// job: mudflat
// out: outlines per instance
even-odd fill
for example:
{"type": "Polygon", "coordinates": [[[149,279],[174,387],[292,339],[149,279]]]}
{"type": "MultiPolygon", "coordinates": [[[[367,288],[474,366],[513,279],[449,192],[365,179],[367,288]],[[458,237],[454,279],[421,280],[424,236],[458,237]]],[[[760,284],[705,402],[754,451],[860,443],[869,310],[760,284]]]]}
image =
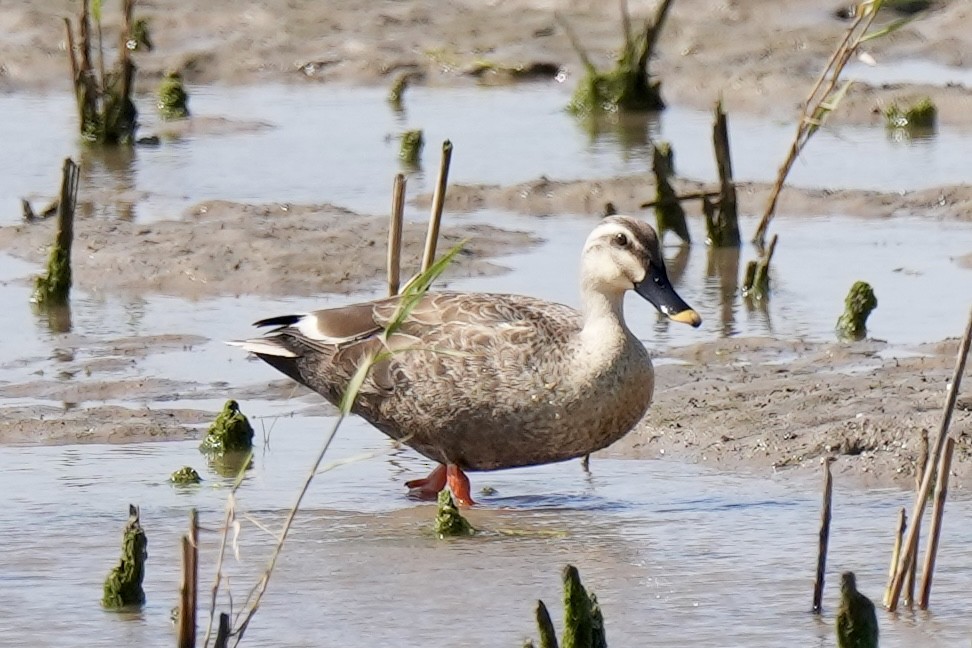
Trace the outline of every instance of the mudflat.
{"type": "MultiPolygon", "coordinates": [[[[911,484],[923,432],[935,435],[958,344],[953,339],[904,350],[886,342],[820,343],[765,338],[727,339],[667,351],[657,369],[656,400],[638,429],[606,452],[614,456],[675,458],[744,471],[818,470],[822,457],[838,456],[834,469],[868,485],[911,484]]],[[[619,43],[619,20],[615,3],[544,0],[484,2],[232,2],[180,3],[158,0],[139,5],[139,12],[149,18],[156,49],[138,57],[140,90],[149,91],[167,69],[178,69],[191,84],[344,83],[389,85],[402,71],[429,85],[525,82],[504,67],[546,77],[559,70],[566,83],[574,83],[583,69],[554,13],[559,12],[573,25],[596,64],[608,66],[619,43]]],[[[384,269],[385,216],[353,213],[336,205],[244,204],[216,198],[152,223],[89,218],[77,222],[76,280],[104,295],[159,294],[194,299],[233,295],[310,295],[320,292],[350,293],[378,285],[384,269]]],[[[747,2],[704,0],[674,7],[652,63],[669,103],[706,108],[721,96],[730,112],[790,121],[846,28],[828,6],[794,0],[747,2]]],[[[0,407],[0,443],[132,442],[192,436],[215,412],[165,408],[174,393],[204,400],[223,396],[226,385],[126,378],[116,349],[65,365],[65,370],[89,375],[79,384],[42,376],[0,387],[2,398],[38,397],[69,403],[127,399],[148,407],[89,406],[66,410],[44,407],[0,407]]],[[[653,187],[642,176],[567,180],[538,179],[514,186],[450,186],[446,208],[455,211],[496,208],[523,214],[599,214],[608,201],[627,209],[653,198],[653,187]]],[[[69,87],[62,16],[74,15],[76,2],[44,0],[5,6],[0,21],[0,90],[30,92],[69,87]]],[[[821,208],[874,220],[915,214],[934,220],[972,220],[972,184],[896,193],[855,190],[785,189],[780,208],[791,217],[821,208]]],[[[882,66],[913,59],[963,68],[972,65],[972,4],[942,1],[890,37],[868,43],[867,52],[882,66]]],[[[961,85],[855,84],[832,119],[839,123],[877,124],[888,103],[928,95],[938,105],[940,124],[972,130],[972,91],[961,85]]],[[[502,272],[502,254],[537,244],[526,217],[522,233],[481,225],[449,225],[439,249],[466,238],[470,240],[454,271],[464,276],[502,272]]],[[[0,249],[40,265],[54,224],[42,222],[0,227],[0,249]]],[[[959,446],[953,489],[965,488],[972,473],[972,399],[962,396],[951,425],[959,446]]],[[[194,339],[177,336],[118,340],[125,362],[136,363],[194,339]]],[[[758,213],[769,187],[747,182],[739,186],[742,211],[758,213]]],[[[242,388],[254,398],[284,399],[296,393],[288,382],[242,388]]],[[[421,247],[421,227],[406,230],[404,256],[413,266],[421,247]]],[[[635,24],[649,15],[654,2],[630,2],[635,24]]],[[[955,272],[969,272],[972,242],[955,272]]],[[[700,185],[679,179],[676,187],[689,193],[700,185]]],[[[299,391],[302,406],[318,407],[316,400],[299,391]]],[[[118,18],[106,7],[107,30],[118,18]]],[[[95,193],[82,196],[89,204],[102,198],[95,193]]]]}

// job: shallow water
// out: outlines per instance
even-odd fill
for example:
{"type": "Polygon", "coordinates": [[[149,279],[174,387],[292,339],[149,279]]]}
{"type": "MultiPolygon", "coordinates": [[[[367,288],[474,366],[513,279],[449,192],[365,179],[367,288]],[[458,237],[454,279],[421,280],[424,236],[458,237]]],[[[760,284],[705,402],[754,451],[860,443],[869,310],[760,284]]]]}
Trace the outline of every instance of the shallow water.
{"type": "MultiPolygon", "coordinates": [[[[532,602],[539,596],[556,609],[561,565],[573,561],[604,606],[612,646],[676,645],[730,646],[831,645],[832,587],[823,623],[808,614],[814,560],[819,485],[780,476],[768,479],[738,477],[670,463],[594,459],[590,478],[574,463],[477,476],[474,483],[498,489],[471,518],[484,529],[526,531],[515,537],[494,533],[466,542],[438,543],[425,530],[434,512],[403,497],[401,482],[430,468],[411,451],[388,453],[385,438],[355,419],[342,430],[334,457],[382,453],[320,477],[312,488],[249,638],[256,645],[515,645],[532,630],[532,602]]],[[[409,90],[404,117],[389,111],[382,90],[315,86],[194,89],[194,113],[233,122],[126,156],[88,159],[84,183],[112,192],[113,201],[97,207],[93,217],[170,218],[200,200],[331,202],[366,211],[385,212],[398,146],[386,137],[412,125],[427,127],[426,170],[437,167],[438,142],[449,136],[456,144],[452,181],[506,184],[540,177],[594,177],[646,171],[649,133],[674,140],[681,174],[711,178],[708,114],[675,108],[661,116],[591,136],[562,112],[564,88],[542,85],[497,89],[409,90]]],[[[0,614],[0,643],[83,644],[171,645],[169,610],[177,599],[177,543],[190,507],[198,507],[205,528],[221,524],[227,481],[209,470],[199,488],[175,489],[164,482],[166,474],[186,463],[203,466],[194,441],[117,446],[5,447],[0,452],[0,547],[0,587],[8,596],[0,614]],[[99,611],[100,582],[113,563],[129,502],[141,504],[149,541],[148,607],[133,616],[99,611]]],[[[972,274],[955,260],[972,248],[972,226],[907,217],[864,222],[822,209],[819,218],[776,220],[781,239],[774,262],[775,295],[768,308],[748,309],[734,288],[737,271],[754,253],[711,260],[704,246],[665,249],[678,291],[707,319],[701,330],[667,324],[635,297],[628,305],[629,321],[664,363],[668,347],[728,336],[755,334],[828,341],[845,292],[856,278],[871,281],[881,302],[871,321],[871,334],[900,347],[959,334],[967,312],[962,296],[972,294],[972,274]]],[[[220,342],[252,334],[248,323],[264,316],[340,303],[344,298],[217,298],[196,302],[163,296],[93,298],[79,285],[72,302],[70,333],[56,333],[28,308],[29,278],[39,267],[0,254],[0,387],[51,382],[65,389],[3,397],[3,405],[171,407],[220,408],[213,395],[278,380],[279,374],[220,342]],[[117,340],[167,334],[186,336],[187,346],[165,346],[132,361],[117,340]],[[131,381],[132,393],[106,399],[72,399],[72,388],[107,380],[131,381]],[[153,377],[188,383],[179,390],[139,397],[136,383],[153,377]],[[94,359],[113,361],[87,375],[81,367],[94,359]]],[[[969,134],[910,144],[889,143],[882,128],[824,132],[811,144],[794,180],[801,184],[898,189],[970,180],[965,158],[969,134]]],[[[69,97],[0,95],[0,110],[22,119],[0,122],[6,153],[0,160],[0,223],[16,222],[18,196],[53,192],[61,159],[76,152],[69,97]]],[[[250,401],[243,403],[261,437],[270,434],[240,492],[240,506],[264,522],[278,525],[330,420],[306,414],[314,399],[250,401]]],[[[501,259],[513,272],[495,277],[446,281],[455,288],[525,292],[576,305],[577,255],[594,219],[581,217],[536,218],[485,212],[449,217],[538,232],[547,242],[530,251],[501,259]]],[[[934,615],[882,617],[883,646],[954,646],[968,642],[969,531],[961,529],[972,502],[951,501],[933,598],[934,615]]],[[[896,507],[911,503],[899,491],[837,492],[829,583],[844,569],[854,569],[865,592],[878,599],[896,507]]],[[[770,179],[789,138],[791,126],[731,118],[739,179],[770,179]]],[[[237,605],[263,563],[272,539],[247,523],[231,585],[237,605]]],[[[210,577],[217,538],[204,532],[203,581],[210,577]]],[[[429,189],[430,177],[418,171],[409,181],[410,196],[429,189]]]]}
{"type": "MultiPolygon", "coordinates": [[[[384,89],[313,85],[191,88],[191,108],[199,120],[184,138],[153,148],[139,147],[132,155],[84,155],[82,186],[97,184],[120,194],[114,205],[100,206],[99,213],[144,219],[172,218],[199,201],[216,198],[253,202],[331,202],[362,211],[384,212],[388,209],[392,175],[400,170],[396,135],[407,128],[424,128],[426,142],[421,171],[411,173],[409,196],[431,189],[443,139],[456,144],[450,175],[451,182],[511,184],[546,176],[559,179],[592,178],[646,172],[650,169],[650,138],[671,140],[675,150],[677,172],[686,177],[709,181],[717,177],[711,147],[711,113],[674,106],[659,115],[588,128],[564,112],[569,90],[553,83],[503,88],[408,89],[405,113],[395,114],[386,103],[384,89]]],[[[788,182],[796,186],[904,190],[970,181],[966,152],[972,148],[972,134],[941,125],[935,138],[899,142],[889,138],[883,126],[827,129],[816,135],[795,166],[788,182]]],[[[0,216],[0,224],[17,220],[16,198],[30,194],[51,195],[57,186],[61,159],[77,152],[73,103],[67,94],[53,93],[45,95],[0,95],[0,114],[17,114],[19,119],[0,122],[0,139],[8,143],[5,157],[0,158],[0,203],[11,207],[0,216]]],[[[735,177],[739,180],[772,181],[792,139],[793,124],[729,115],[735,177]]],[[[157,129],[150,97],[139,100],[145,135],[157,129]]]]}
{"type": "MultiPolygon", "coordinates": [[[[782,476],[766,479],[735,477],[696,467],[654,461],[594,460],[587,476],[577,462],[474,476],[474,485],[496,488],[469,517],[486,534],[468,541],[438,542],[428,533],[433,507],[405,500],[400,482],[429,468],[406,451],[364,460],[317,476],[248,638],[253,645],[284,645],[511,646],[531,634],[534,599],[543,598],[559,618],[559,572],[564,563],[575,563],[603,605],[611,646],[683,645],[686,636],[699,646],[828,646],[839,571],[855,569],[862,590],[879,599],[896,508],[910,504],[908,494],[896,491],[836,491],[825,612],[821,621],[808,613],[815,560],[818,507],[817,484],[782,476]]],[[[200,487],[178,488],[164,483],[165,473],[184,464],[204,465],[193,441],[136,445],[9,448],[0,453],[0,471],[7,495],[0,519],[5,551],[0,553],[0,584],[8,595],[4,610],[17,612],[0,622],[0,643],[12,645],[28,635],[34,645],[61,644],[69,631],[72,645],[172,645],[169,615],[178,593],[177,546],[190,507],[198,507],[204,529],[220,526],[229,483],[209,469],[200,487]],[[119,537],[130,501],[140,503],[149,543],[146,609],[132,616],[99,611],[100,582],[117,558],[119,537]]],[[[972,575],[972,530],[959,522],[972,514],[972,501],[950,501],[933,591],[933,615],[903,612],[897,623],[881,612],[882,646],[966,646],[969,631],[967,585],[972,575]]],[[[274,420],[268,446],[259,450],[238,497],[238,513],[278,526],[331,419],[305,417],[274,420]]],[[[238,605],[264,563],[273,539],[244,520],[239,563],[228,555],[231,590],[238,605]]],[[[333,458],[388,450],[384,437],[353,420],[341,431],[333,458]]],[[[218,539],[215,531],[203,532],[201,586],[209,589],[218,539]]]]}
{"type": "Polygon", "coordinates": [[[848,65],[844,73],[847,78],[873,84],[923,84],[941,86],[953,85],[972,86],[972,68],[946,65],[926,60],[902,60],[900,61],[879,61],[874,65],[868,65],[858,62],[848,65]]]}

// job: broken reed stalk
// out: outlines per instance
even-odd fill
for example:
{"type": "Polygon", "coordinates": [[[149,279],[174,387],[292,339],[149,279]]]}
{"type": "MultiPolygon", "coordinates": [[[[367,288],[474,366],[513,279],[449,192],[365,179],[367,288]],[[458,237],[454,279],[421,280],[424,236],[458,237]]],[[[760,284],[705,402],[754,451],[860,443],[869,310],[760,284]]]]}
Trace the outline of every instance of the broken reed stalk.
{"type": "Polygon", "coordinates": [[[823,499],[821,515],[821,521],[818,540],[818,557],[813,596],[812,612],[820,615],[822,608],[822,598],[824,585],[827,553],[828,549],[831,518],[831,507],[833,483],[832,479],[831,466],[832,459],[828,458],[824,463],[824,478],[823,499]]]}
{"type": "Polygon", "coordinates": [[[744,296],[749,297],[758,301],[767,298],[770,292],[769,271],[771,262],[778,240],[778,235],[774,235],[769,246],[758,261],[749,261],[745,271],[743,291],[744,296]]]}
{"type": "Polygon", "coordinates": [[[950,467],[955,444],[954,438],[949,437],[946,442],[941,461],[938,467],[938,477],[935,489],[932,520],[931,527],[925,553],[918,606],[922,610],[927,610],[938,547],[947,492],[950,467]]]}
{"type": "Polygon", "coordinates": [[[554,626],[548,610],[542,600],[538,600],[535,614],[538,630],[538,634],[539,648],[559,648],[559,644],[554,626]]]}
{"type": "Polygon", "coordinates": [[[182,539],[182,562],[183,568],[180,594],[179,621],[177,645],[181,648],[196,648],[196,624],[198,573],[198,513],[196,509],[191,509],[189,531],[182,539]]]}
{"type": "Polygon", "coordinates": [[[890,598],[890,588],[899,560],[904,533],[907,526],[906,508],[902,507],[899,512],[898,521],[896,527],[895,537],[889,569],[888,581],[883,598],[883,603],[886,607],[890,598]]]}
{"type": "Polygon", "coordinates": [[[655,178],[656,190],[656,199],[654,209],[656,217],[656,224],[659,238],[663,239],[666,232],[671,231],[677,235],[684,243],[691,244],[691,238],[685,218],[685,213],[669,180],[674,174],[674,154],[669,143],[664,141],[658,141],[653,145],[652,162],[652,172],[655,178]]]}
{"type": "Polygon", "coordinates": [[[442,146],[442,156],[433,197],[432,205],[421,270],[423,272],[427,271],[434,263],[441,219],[443,210],[453,147],[451,141],[445,140],[442,146]]]}
{"type": "Polygon", "coordinates": [[[387,271],[388,275],[388,296],[395,296],[399,293],[400,285],[400,262],[402,239],[403,216],[405,197],[406,180],[404,175],[400,173],[395,176],[393,187],[393,196],[388,245],[387,271]]]}
{"type": "Polygon", "coordinates": [[[50,250],[46,275],[37,278],[33,298],[39,305],[63,305],[68,302],[72,282],[71,263],[71,250],[73,242],[73,222],[77,201],[79,178],[79,166],[67,157],[63,162],[62,179],[57,214],[57,229],[53,246],[50,250]]]}
{"type": "Polygon", "coordinates": [[[682,202],[690,200],[713,198],[716,198],[720,196],[720,192],[716,191],[702,191],[679,195],[677,195],[664,201],[656,200],[643,203],[639,207],[643,209],[649,209],[668,201],[682,202]]]}
{"type": "Polygon", "coordinates": [[[219,617],[219,624],[216,637],[215,639],[214,648],[227,648],[230,634],[230,619],[228,613],[221,613],[219,617]]]}
{"type": "MultiPolygon", "coordinates": [[[[914,550],[911,555],[911,565],[908,569],[908,573],[905,577],[904,595],[905,606],[911,607],[915,601],[915,581],[918,568],[918,545],[916,541],[914,550]]],[[[921,480],[925,473],[925,469],[928,465],[928,430],[921,430],[921,445],[918,452],[918,461],[915,471],[915,494],[921,493],[921,480]]],[[[918,527],[914,533],[921,539],[921,520],[914,520],[918,527]]]]}
{"type": "Polygon", "coordinates": [[[728,134],[727,117],[720,98],[714,106],[713,142],[720,182],[719,201],[716,209],[705,209],[708,243],[715,247],[739,247],[741,242],[738,224],[737,199],[736,188],[734,183],[728,134]]]}
{"type": "Polygon", "coordinates": [[[871,2],[863,2],[854,22],[850,25],[841,42],[830,58],[803,104],[802,113],[798,121],[796,131],[785,159],[778,172],[777,178],[771,190],[764,213],[753,238],[753,243],[760,247],[764,246],[769,223],[775,213],[780,192],[795,161],[810,138],[822,124],[828,113],[834,109],[848,86],[835,93],[836,86],[843,69],[865,38],[866,34],[883,2],[879,0],[871,2]]]}
{"type": "Polygon", "coordinates": [[[129,45],[134,30],[133,21],[134,0],[122,0],[123,23],[117,48],[117,62],[111,71],[105,69],[102,35],[102,2],[98,2],[94,12],[91,11],[91,0],[81,0],[81,9],[78,21],[78,38],[74,39],[70,20],[65,20],[73,86],[75,91],[81,135],[88,141],[111,144],[132,143],[137,125],[137,111],[131,99],[135,70],[129,45]],[[93,67],[91,54],[92,40],[92,13],[94,14],[98,52],[98,68],[93,67]]]}
{"type": "MultiPolygon", "coordinates": [[[[952,415],[958,395],[972,339],[972,309],[970,309],[969,318],[965,332],[960,345],[951,382],[947,388],[947,395],[941,422],[933,448],[925,468],[920,490],[917,495],[911,517],[913,521],[920,519],[924,511],[931,485],[931,478],[940,459],[947,438],[952,415]]],[[[918,540],[917,525],[913,524],[904,543],[904,550],[894,579],[892,583],[891,594],[887,609],[892,612],[896,611],[905,577],[913,561],[918,540]]]]}
{"type": "MultiPolygon", "coordinates": [[[[916,574],[918,559],[918,543],[916,541],[912,555],[904,586],[904,604],[909,607],[913,605],[915,597],[916,574]]],[[[921,433],[921,441],[915,476],[915,493],[920,492],[922,479],[929,459],[929,444],[928,431],[924,428],[921,433]]],[[[920,539],[922,520],[918,519],[913,522],[917,525],[916,535],[920,539]]]]}

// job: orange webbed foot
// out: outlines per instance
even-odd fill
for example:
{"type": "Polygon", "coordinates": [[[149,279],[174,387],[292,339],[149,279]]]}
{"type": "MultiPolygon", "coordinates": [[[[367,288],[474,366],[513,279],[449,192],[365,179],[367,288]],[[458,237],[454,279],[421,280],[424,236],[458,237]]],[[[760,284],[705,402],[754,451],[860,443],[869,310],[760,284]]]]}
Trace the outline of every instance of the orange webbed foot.
{"type": "Polygon", "coordinates": [[[468,507],[476,505],[470,493],[470,481],[464,472],[455,464],[444,465],[440,464],[425,478],[410,480],[404,484],[409,488],[409,496],[418,499],[429,501],[436,501],[439,492],[448,485],[452,493],[454,501],[461,506],[468,507]]]}
{"type": "Polygon", "coordinates": [[[409,496],[419,499],[432,501],[436,500],[438,493],[446,486],[447,480],[447,466],[440,464],[425,478],[410,480],[404,484],[409,490],[409,496]]]}
{"type": "Polygon", "coordinates": [[[453,495],[454,500],[459,506],[470,507],[476,504],[470,493],[470,481],[466,474],[455,464],[449,464],[447,467],[447,482],[453,495]]]}

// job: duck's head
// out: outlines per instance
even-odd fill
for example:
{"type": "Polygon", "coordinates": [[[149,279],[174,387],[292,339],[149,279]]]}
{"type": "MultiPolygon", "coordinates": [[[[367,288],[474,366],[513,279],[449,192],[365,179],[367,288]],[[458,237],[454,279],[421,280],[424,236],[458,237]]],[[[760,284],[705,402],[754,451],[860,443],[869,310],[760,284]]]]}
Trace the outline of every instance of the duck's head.
{"type": "Polygon", "coordinates": [[[697,327],[701,324],[701,318],[673,289],[667,275],[656,232],[649,224],[629,216],[614,215],[603,219],[589,236],[585,244],[582,260],[582,275],[586,290],[602,294],[619,301],[626,291],[633,290],[652,304],[670,319],[697,327]]]}

